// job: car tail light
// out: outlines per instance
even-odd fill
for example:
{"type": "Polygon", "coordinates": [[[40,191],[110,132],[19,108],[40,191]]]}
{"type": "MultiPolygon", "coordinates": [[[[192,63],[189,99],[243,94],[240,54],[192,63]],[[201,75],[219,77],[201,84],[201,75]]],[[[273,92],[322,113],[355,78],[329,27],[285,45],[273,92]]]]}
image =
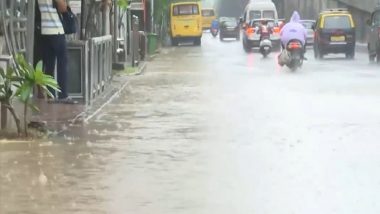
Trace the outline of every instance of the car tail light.
{"type": "Polygon", "coordinates": [[[292,49],[290,50],[295,49],[301,49],[302,47],[301,43],[299,42],[290,42],[288,45],[288,49],[292,49]]]}
{"type": "Polygon", "coordinates": [[[255,33],[255,32],[254,28],[247,28],[246,32],[248,33],[246,34],[251,34],[255,33]]]}

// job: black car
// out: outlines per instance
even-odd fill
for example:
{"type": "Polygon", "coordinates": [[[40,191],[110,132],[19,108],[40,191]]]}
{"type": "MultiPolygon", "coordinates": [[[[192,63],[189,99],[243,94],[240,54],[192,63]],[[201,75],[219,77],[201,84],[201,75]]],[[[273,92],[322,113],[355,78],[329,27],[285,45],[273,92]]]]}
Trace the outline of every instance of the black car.
{"type": "Polygon", "coordinates": [[[379,64],[380,62],[380,7],[377,7],[371,16],[371,19],[367,21],[367,22],[370,27],[370,33],[369,37],[368,46],[369,57],[370,61],[374,61],[376,59],[379,64]]]}
{"type": "Polygon", "coordinates": [[[228,19],[223,19],[223,20],[220,24],[220,32],[219,36],[220,40],[223,40],[225,38],[235,38],[238,40],[240,40],[240,29],[239,22],[234,18],[230,18],[228,19]]]}
{"type": "Polygon", "coordinates": [[[331,53],[344,53],[347,58],[354,58],[355,54],[355,45],[356,41],[355,26],[351,13],[345,9],[331,9],[326,11],[325,11],[320,14],[315,26],[313,27],[315,31],[314,46],[314,52],[315,58],[323,58],[324,55],[331,53]]]}

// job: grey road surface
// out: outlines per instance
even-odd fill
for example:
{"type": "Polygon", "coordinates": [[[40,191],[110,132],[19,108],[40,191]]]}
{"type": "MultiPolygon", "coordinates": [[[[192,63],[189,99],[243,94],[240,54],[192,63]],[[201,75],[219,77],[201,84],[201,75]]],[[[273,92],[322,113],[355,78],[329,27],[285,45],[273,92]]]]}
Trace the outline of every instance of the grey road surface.
{"type": "Polygon", "coordinates": [[[276,52],[264,59],[255,51],[248,54],[244,52],[241,43],[233,40],[222,42],[205,32],[201,47],[183,46],[162,49],[161,54],[149,64],[147,72],[143,75],[132,77],[125,91],[91,120],[85,128],[79,127],[69,128],[65,136],[52,141],[46,140],[32,144],[8,144],[3,141],[0,147],[0,213],[60,213],[161,214],[306,214],[380,214],[380,67],[369,63],[365,52],[358,52],[355,60],[346,60],[341,55],[328,56],[325,60],[315,61],[311,49],[307,55],[309,59],[299,71],[293,72],[276,64],[276,52]]]}

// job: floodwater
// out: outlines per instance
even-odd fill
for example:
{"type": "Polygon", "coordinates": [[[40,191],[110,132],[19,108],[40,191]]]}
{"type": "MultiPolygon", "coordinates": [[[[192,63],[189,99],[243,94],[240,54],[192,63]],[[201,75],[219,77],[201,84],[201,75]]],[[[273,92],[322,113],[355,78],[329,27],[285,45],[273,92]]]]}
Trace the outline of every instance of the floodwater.
{"type": "Polygon", "coordinates": [[[339,54],[317,62],[312,57],[312,49],[308,53],[308,60],[302,69],[294,73],[276,65],[276,52],[264,59],[257,53],[245,53],[240,42],[231,41],[221,42],[205,33],[202,47],[184,46],[164,49],[154,61],[149,63],[147,72],[143,75],[130,78],[127,88],[84,126],[72,126],[64,133],[55,138],[32,143],[8,143],[2,139],[0,146],[0,213],[31,213],[46,214],[50,213],[181,214],[237,213],[242,214],[314,214],[355,214],[359,213],[380,214],[380,110],[380,75],[378,66],[369,64],[365,53],[358,52],[355,61],[343,60],[339,54]]]}

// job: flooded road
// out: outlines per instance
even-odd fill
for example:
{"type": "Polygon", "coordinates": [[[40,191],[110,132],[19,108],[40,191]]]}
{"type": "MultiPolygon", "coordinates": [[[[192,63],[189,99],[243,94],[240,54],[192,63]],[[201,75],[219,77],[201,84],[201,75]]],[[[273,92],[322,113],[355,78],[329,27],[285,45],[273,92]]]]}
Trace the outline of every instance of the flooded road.
{"type": "Polygon", "coordinates": [[[277,66],[275,53],[264,59],[257,53],[245,53],[240,42],[231,41],[221,42],[207,33],[203,39],[202,47],[185,46],[163,49],[161,54],[149,64],[147,72],[140,76],[132,77],[125,91],[91,120],[85,127],[72,127],[60,138],[33,143],[0,143],[0,213],[49,213],[182,214],[236,213],[243,214],[305,214],[355,214],[359,213],[374,214],[380,213],[380,114],[380,75],[378,65],[369,65],[366,53],[358,52],[355,60],[347,61],[337,55],[318,62],[314,60],[312,50],[308,52],[308,60],[302,69],[294,73],[277,66]]]}

